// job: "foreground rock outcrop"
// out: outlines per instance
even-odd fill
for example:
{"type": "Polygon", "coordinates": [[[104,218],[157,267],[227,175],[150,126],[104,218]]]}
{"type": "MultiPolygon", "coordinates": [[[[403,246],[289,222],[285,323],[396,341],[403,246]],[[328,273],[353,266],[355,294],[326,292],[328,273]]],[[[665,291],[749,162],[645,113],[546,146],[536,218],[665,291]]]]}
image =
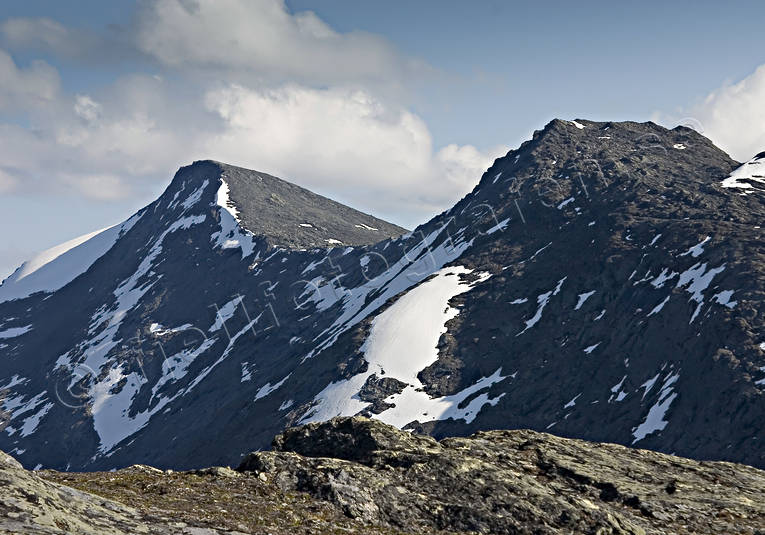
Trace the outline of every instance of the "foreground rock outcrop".
{"type": "Polygon", "coordinates": [[[249,533],[279,535],[311,534],[420,535],[450,533],[640,535],[663,534],[765,534],[765,472],[747,466],[718,462],[699,462],[649,451],[568,439],[525,430],[482,432],[468,438],[449,438],[439,442],[430,437],[404,432],[375,420],[355,416],[289,429],[274,439],[274,451],[249,453],[236,471],[221,466],[181,473],[138,465],[114,472],[70,473],[50,471],[28,472],[9,456],[0,454],[0,533],[51,534],[175,534],[204,535],[249,533]]]}
{"type": "Polygon", "coordinates": [[[16,460],[0,451],[0,534],[59,534],[68,533],[101,535],[131,533],[182,533],[182,530],[172,530],[150,525],[137,510],[72,488],[47,481],[25,470],[16,460]]]}
{"type": "Polygon", "coordinates": [[[275,439],[273,452],[253,452],[242,461],[239,471],[267,474],[284,491],[302,491],[339,505],[346,515],[407,530],[434,529],[486,533],[531,534],[584,533],[600,534],[729,533],[765,534],[765,472],[738,464],[701,462],[610,444],[596,444],[524,430],[480,432],[468,438],[448,438],[439,442],[429,437],[409,434],[370,419],[347,418],[290,429],[275,439]]]}
{"type": "Polygon", "coordinates": [[[185,472],[164,471],[139,464],[114,472],[68,473],[51,471],[29,472],[9,456],[0,451],[0,535],[236,535],[253,534],[292,535],[306,533],[354,533],[368,535],[402,535],[437,534],[437,531],[407,532],[386,526],[374,526],[362,520],[345,516],[336,504],[316,499],[308,493],[283,492],[264,475],[241,474],[223,466],[185,472]]]}

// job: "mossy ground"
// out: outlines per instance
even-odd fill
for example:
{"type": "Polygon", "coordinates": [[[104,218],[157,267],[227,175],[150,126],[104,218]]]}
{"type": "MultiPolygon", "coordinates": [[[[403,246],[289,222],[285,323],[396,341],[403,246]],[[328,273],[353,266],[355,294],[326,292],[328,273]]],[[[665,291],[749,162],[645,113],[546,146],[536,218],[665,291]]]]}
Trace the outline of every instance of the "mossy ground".
{"type": "MultiPolygon", "coordinates": [[[[37,472],[43,478],[125,504],[138,510],[150,520],[180,527],[189,526],[247,533],[269,533],[273,535],[324,534],[405,535],[416,535],[384,527],[369,526],[347,517],[331,503],[316,499],[305,493],[284,493],[269,481],[264,481],[253,474],[241,474],[225,469],[216,469],[192,472],[164,472],[148,468],[130,468],[114,472],[68,473],[52,471],[37,472]]],[[[438,532],[417,530],[417,534],[434,534],[438,532]]]]}

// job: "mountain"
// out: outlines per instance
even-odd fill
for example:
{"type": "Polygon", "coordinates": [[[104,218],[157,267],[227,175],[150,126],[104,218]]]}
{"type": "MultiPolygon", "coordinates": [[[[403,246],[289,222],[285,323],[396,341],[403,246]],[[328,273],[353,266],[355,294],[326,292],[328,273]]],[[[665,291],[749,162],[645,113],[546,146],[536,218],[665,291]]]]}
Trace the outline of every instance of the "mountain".
{"type": "Polygon", "coordinates": [[[729,460],[765,467],[760,435],[765,411],[764,251],[762,153],[742,166],[690,128],[665,129],[653,124],[553,120],[520,147],[494,162],[470,195],[410,233],[263,174],[212,162],[199,162],[180,170],[162,196],[123,224],[98,235],[109,247],[80,244],[21,279],[13,277],[0,287],[0,380],[4,423],[0,446],[27,466],[77,470],[107,469],[141,463],[174,469],[236,463],[249,450],[268,447],[272,436],[291,425],[359,414],[439,438],[482,430],[527,428],[563,436],[618,443],[701,459],[729,460]],[[47,268],[57,274],[25,289],[13,288],[47,268]]]}
{"type": "Polygon", "coordinates": [[[370,535],[443,534],[450,533],[537,534],[577,533],[623,535],[662,535],[668,533],[733,533],[760,534],[765,526],[765,471],[728,463],[706,463],[610,444],[595,444],[526,430],[482,432],[468,438],[448,438],[439,442],[363,418],[341,418],[288,430],[274,439],[274,451],[251,453],[236,471],[224,466],[181,472],[136,465],[118,471],[75,473],[49,471],[27,472],[11,458],[0,452],[0,507],[6,513],[0,517],[0,533],[66,534],[143,533],[200,535],[262,533],[275,535],[310,534],[344,533],[370,535]]]}

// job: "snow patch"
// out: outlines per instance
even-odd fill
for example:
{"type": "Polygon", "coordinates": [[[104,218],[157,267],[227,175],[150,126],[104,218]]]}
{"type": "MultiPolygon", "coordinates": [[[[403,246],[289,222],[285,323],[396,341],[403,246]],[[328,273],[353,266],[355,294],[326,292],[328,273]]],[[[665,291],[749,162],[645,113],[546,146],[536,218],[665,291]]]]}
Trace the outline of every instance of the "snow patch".
{"type": "Polygon", "coordinates": [[[242,259],[246,258],[254,253],[256,247],[255,238],[253,234],[242,227],[238,217],[238,211],[229,197],[229,187],[225,180],[221,177],[221,183],[216,194],[215,204],[219,207],[220,222],[219,223],[221,230],[212,234],[211,239],[218,248],[225,249],[240,248],[242,253],[242,259]]]}
{"type": "Polygon", "coordinates": [[[549,291],[539,295],[537,299],[538,307],[534,316],[525,322],[526,325],[524,329],[515,336],[519,336],[527,331],[539,322],[542,316],[542,312],[547,305],[551,297],[557,295],[567,277],[563,277],[559,281],[554,290],[549,291]]]}
{"type": "MultiPolygon", "coordinates": [[[[314,339],[322,341],[302,359],[306,361],[325,349],[333,345],[340,335],[365,318],[370,317],[372,313],[383,305],[391,298],[416,285],[440,269],[447,263],[457,259],[472,245],[473,239],[465,240],[464,235],[466,228],[462,228],[436,247],[431,246],[447,227],[447,223],[431,232],[421,240],[406,250],[405,254],[385,271],[374,278],[351,290],[340,286],[336,276],[331,286],[335,301],[340,301],[342,305],[342,312],[329,328],[314,339]]],[[[396,241],[408,240],[405,235],[396,241]]]]}
{"type": "Polygon", "coordinates": [[[51,403],[47,403],[46,392],[41,392],[27,400],[25,395],[21,394],[14,394],[7,391],[12,387],[28,381],[15,375],[8,384],[0,390],[7,390],[4,397],[0,402],[0,407],[7,415],[7,423],[16,420],[26,415],[18,429],[9,425],[5,426],[5,432],[9,435],[13,435],[18,432],[23,438],[35,432],[41,420],[54,405],[51,403]]]}
{"type": "Polygon", "coordinates": [[[162,364],[162,374],[152,389],[152,400],[156,397],[160,390],[167,384],[174,383],[186,376],[190,367],[195,360],[213,346],[217,342],[217,338],[206,338],[197,348],[187,348],[169,357],[164,355],[164,350],[161,351],[165,357],[162,364]]]}
{"type": "Polygon", "coordinates": [[[268,383],[259,389],[254,399],[256,401],[265,397],[269,395],[280,388],[287,380],[291,375],[290,373],[280,381],[272,385],[268,383]]]}
{"type": "Polygon", "coordinates": [[[188,210],[197,204],[200,200],[204,192],[209,184],[209,180],[205,179],[199,188],[190,194],[182,204],[184,211],[188,210]]]}
{"type": "Polygon", "coordinates": [[[707,264],[696,264],[681,274],[676,287],[680,288],[687,286],[686,291],[692,295],[690,299],[698,303],[698,304],[689,322],[692,323],[698,315],[704,302],[704,297],[703,293],[708,287],[714,277],[725,269],[725,264],[711,269],[707,272],[707,264]]]}
{"type": "Polygon", "coordinates": [[[752,183],[765,184],[765,157],[761,154],[747,162],[732,172],[730,176],[722,181],[722,187],[727,188],[739,188],[749,190],[753,190],[757,188],[752,183]]]}
{"type": "Polygon", "coordinates": [[[661,311],[665,305],[670,299],[671,295],[667,295],[665,299],[653,308],[647,315],[647,317],[649,317],[661,311]]]}
{"type": "Polygon", "coordinates": [[[155,323],[150,324],[149,332],[159,337],[174,334],[188,330],[194,327],[190,324],[185,324],[181,326],[173,328],[164,328],[161,324],[155,323]]]}
{"type": "Polygon", "coordinates": [[[218,331],[225,326],[225,323],[234,316],[237,308],[242,302],[244,296],[237,296],[219,308],[215,304],[216,312],[216,318],[214,323],[207,331],[211,333],[218,331]]]}
{"type": "Polygon", "coordinates": [[[484,377],[475,384],[456,394],[439,398],[430,398],[424,391],[417,374],[438,359],[437,343],[440,337],[447,330],[446,323],[460,312],[447,304],[453,297],[468,291],[477,283],[487,279],[488,275],[483,273],[475,283],[464,282],[459,277],[472,272],[460,265],[439,270],[434,277],[408,291],[374,319],[368,336],[361,349],[369,365],[367,371],[345,380],[332,383],[316,396],[317,404],[300,422],[322,421],[333,417],[355,415],[369,405],[358,398],[359,391],[372,374],[399,379],[408,385],[401,393],[390,396],[386,401],[396,406],[375,416],[378,420],[401,427],[414,420],[422,422],[451,418],[472,421],[485,404],[495,405],[502,396],[491,399],[484,393],[476,397],[464,408],[457,407],[468,397],[506,378],[499,369],[489,377],[484,377]]]}
{"type": "Polygon", "coordinates": [[[738,301],[731,301],[731,298],[734,292],[733,290],[726,290],[718,293],[712,296],[712,299],[718,303],[732,310],[736,305],[738,301]]]}
{"type": "Polygon", "coordinates": [[[241,378],[240,382],[249,382],[252,378],[253,367],[247,362],[241,362],[241,378]]]}
{"type": "Polygon", "coordinates": [[[15,338],[23,335],[28,332],[32,329],[32,325],[28,325],[23,327],[10,328],[2,331],[0,331],[0,340],[15,338]]]}
{"type": "Polygon", "coordinates": [[[571,408],[575,406],[578,398],[581,397],[582,393],[580,393],[563,406],[564,409],[571,408]]]}
{"type": "Polygon", "coordinates": [[[603,342],[599,342],[595,344],[590,346],[589,346],[583,350],[585,354],[590,354],[603,342]]]}
{"type": "Polygon", "coordinates": [[[574,309],[575,310],[579,310],[587,300],[590,297],[596,293],[595,289],[592,291],[586,292],[578,295],[578,301],[574,309]]]}
{"type": "Polygon", "coordinates": [[[666,414],[672,403],[677,396],[673,391],[672,385],[676,382],[679,377],[679,373],[675,373],[667,377],[660,391],[658,400],[650,409],[643,422],[633,429],[633,444],[643,439],[650,434],[663,430],[669,424],[665,418],[666,414]]]}
{"type": "Polygon", "coordinates": [[[508,218],[498,223],[494,226],[487,230],[487,234],[492,234],[498,231],[503,231],[507,226],[510,220],[510,218],[508,218]]]}
{"type": "Polygon", "coordinates": [[[707,243],[711,238],[710,236],[706,236],[701,242],[692,247],[688,251],[678,256],[685,256],[690,255],[695,258],[699,256],[704,252],[703,245],[707,243]]]}
{"type": "Polygon", "coordinates": [[[661,288],[668,281],[672,279],[678,275],[678,273],[673,271],[670,273],[668,269],[664,268],[662,271],[650,284],[656,288],[661,288]]]}
{"type": "Polygon", "coordinates": [[[610,389],[612,394],[609,399],[607,403],[617,402],[621,402],[628,394],[622,390],[623,385],[627,378],[627,375],[625,375],[620,382],[615,385],[610,389]]]}
{"type": "Polygon", "coordinates": [[[49,411],[54,406],[53,403],[46,403],[37,412],[25,419],[19,431],[20,437],[26,437],[34,433],[42,419],[49,411]]]}

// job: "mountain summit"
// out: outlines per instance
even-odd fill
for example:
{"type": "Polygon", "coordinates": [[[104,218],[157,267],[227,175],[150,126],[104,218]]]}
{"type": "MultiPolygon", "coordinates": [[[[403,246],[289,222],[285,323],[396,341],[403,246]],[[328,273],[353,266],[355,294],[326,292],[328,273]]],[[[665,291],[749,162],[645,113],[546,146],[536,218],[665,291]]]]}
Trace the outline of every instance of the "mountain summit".
{"type": "Polygon", "coordinates": [[[218,189],[211,188],[200,195],[200,200],[212,202],[210,196],[214,193],[214,202],[233,217],[233,221],[224,214],[222,224],[231,225],[231,231],[237,225],[254,235],[265,239],[270,245],[292,249],[350,245],[366,245],[404,234],[407,230],[351,208],[296,185],[267,174],[212,161],[200,161],[179,170],[165,195],[180,196],[189,191],[199,191],[198,187],[213,176],[218,189]]]}
{"type": "Polygon", "coordinates": [[[682,127],[669,130],[653,124],[553,120],[518,149],[495,161],[472,192],[450,209],[409,233],[267,175],[205,161],[180,170],[163,196],[117,228],[82,262],[62,262],[82,245],[56,257],[57,282],[10,294],[18,279],[0,286],[0,383],[4,423],[0,446],[28,466],[77,469],[112,468],[138,463],[177,468],[236,463],[242,454],[264,446],[286,426],[360,414],[397,426],[441,437],[497,428],[526,428],[571,437],[613,442],[702,459],[732,460],[765,467],[760,431],[765,412],[765,319],[763,312],[765,269],[761,224],[765,211],[758,157],[742,166],[695,131],[682,127]]]}

